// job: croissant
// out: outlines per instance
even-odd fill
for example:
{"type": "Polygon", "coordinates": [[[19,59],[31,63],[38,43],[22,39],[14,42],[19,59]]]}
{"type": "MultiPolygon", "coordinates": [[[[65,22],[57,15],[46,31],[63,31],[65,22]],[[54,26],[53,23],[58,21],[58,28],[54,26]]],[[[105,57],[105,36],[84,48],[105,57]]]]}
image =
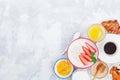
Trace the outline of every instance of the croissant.
{"type": "Polygon", "coordinates": [[[116,67],[112,67],[111,71],[110,69],[110,74],[111,74],[113,79],[111,80],[120,80],[120,73],[119,73],[117,68],[116,67]]]}
{"type": "Polygon", "coordinates": [[[104,21],[101,23],[104,28],[110,33],[116,34],[120,34],[120,28],[119,24],[117,20],[107,20],[109,21],[104,21]]]}

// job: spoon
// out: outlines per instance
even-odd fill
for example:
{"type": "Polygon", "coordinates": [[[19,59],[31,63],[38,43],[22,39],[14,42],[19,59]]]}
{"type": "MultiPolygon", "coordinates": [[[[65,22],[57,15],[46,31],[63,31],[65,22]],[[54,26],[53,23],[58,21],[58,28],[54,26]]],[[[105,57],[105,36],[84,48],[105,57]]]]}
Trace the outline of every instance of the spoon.
{"type": "MultiPolygon", "coordinates": [[[[74,33],[72,40],[70,42],[80,37],[81,36],[80,32],[75,32],[77,33],[74,33]]],[[[62,56],[63,55],[65,55],[68,47],[68,45],[63,52],[62,56]]]]}
{"type": "MultiPolygon", "coordinates": [[[[80,32],[75,32],[77,33],[74,33],[73,37],[71,41],[72,41],[80,37],[80,35],[81,37],[80,32]]],[[[50,80],[62,80],[58,78],[54,75],[54,74],[52,74],[49,79],[50,80]]],[[[63,52],[62,56],[64,56],[66,53],[68,46],[67,46],[63,52]]],[[[67,78],[67,80],[68,80],[68,79],[67,78]]]]}
{"type": "Polygon", "coordinates": [[[99,63],[96,68],[96,71],[92,80],[96,80],[95,79],[98,73],[103,73],[106,67],[105,66],[103,63],[99,63]]]}

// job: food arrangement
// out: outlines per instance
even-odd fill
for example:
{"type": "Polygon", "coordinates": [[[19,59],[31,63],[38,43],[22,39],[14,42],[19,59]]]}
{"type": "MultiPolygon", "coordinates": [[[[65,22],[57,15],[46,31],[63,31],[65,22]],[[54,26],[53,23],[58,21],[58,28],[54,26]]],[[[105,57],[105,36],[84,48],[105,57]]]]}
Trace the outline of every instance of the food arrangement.
{"type": "Polygon", "coordinates": [[[54,72],[58,78],[62,79],[66,79],[69,80],[68,78],[70,78],[70,80],[116,80],[120,80],[120,53],[119,49],[120,45],[120,26],[117,20],[106,20],[108,21],[104,21],[99,24],[94,24],[89,27],[88,32],[88,37],[79,37],[71,41],[67,48],[65,56],[67,58],[62,58],[58,59],[54,65],[54,69],[53,67],[54,72]]]}

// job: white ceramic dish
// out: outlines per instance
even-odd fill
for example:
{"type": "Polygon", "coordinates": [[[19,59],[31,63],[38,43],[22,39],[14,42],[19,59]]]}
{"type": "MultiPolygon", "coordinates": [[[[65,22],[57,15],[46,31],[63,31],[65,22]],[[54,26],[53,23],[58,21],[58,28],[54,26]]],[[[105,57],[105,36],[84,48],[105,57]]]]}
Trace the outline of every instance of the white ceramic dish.
{"type": "Polygon", "coordinates": [[[99,53],[99,58],[103,61],[107,63],[116,63],[120,61],[120,35],[112,34],[106,34],[105,38],[100,42],[97,43],[97,48],[98,46],[99,51],[100,55],[99,53]],[[117,48],[115,53],[112,55],[106,54],[104,50],[104,45],[108,42],[114,42],[112,43],[116,44],[117,48]]]}
{"type": "Polygon", "coordinates": [[[88,70],[76,70],[73,72],[72,79],[73,80],[90,80],[90,77],[87,71],[88,70]]]}
{"type": "Polygon", "coordinates": [[[67,54],[68,58],[73,65],[77,68],[82,69],[88,68],[94,64],[92,61],[89,65],[85,66],[83,65],[78,56],[79,56],[80,52],[83,51],[82,48],[82,46],[86,46],[85,43],[86,42],[93,46],[96,50],[95,57],[98,58],[98,49],[95,43],[87,38],[80,38],[73,40],[70,44],[67,50],[67,54]]]}

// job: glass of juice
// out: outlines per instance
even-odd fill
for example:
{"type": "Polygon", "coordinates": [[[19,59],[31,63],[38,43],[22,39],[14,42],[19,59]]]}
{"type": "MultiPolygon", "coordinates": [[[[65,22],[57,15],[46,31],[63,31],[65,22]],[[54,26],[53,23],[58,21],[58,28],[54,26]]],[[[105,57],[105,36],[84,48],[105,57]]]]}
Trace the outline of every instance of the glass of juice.
{"type": "Polygon", "coordinates": [[[88,30],[88,36],[92,41],[97,42],[101,41],[105,36],[105,31],[104,27],[100,24],[93,24],[88,30]]]}

